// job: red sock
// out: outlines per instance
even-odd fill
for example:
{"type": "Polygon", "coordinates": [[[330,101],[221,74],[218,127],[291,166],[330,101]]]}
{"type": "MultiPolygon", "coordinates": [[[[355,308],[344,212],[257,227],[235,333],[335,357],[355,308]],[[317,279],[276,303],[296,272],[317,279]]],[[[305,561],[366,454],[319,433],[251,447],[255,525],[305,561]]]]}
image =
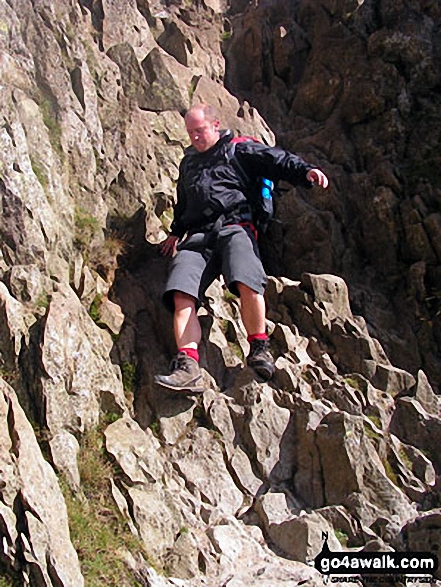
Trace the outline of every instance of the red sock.
{"type": "Polygon", "coordinates": [[[247,341],[250,343],[255,340],[266,340],[268,339],[268,335],[265,333],[258,333],[250,335],[247,337],[247,341]]]}
{"type": "Polygon", "coordinates": [[[186,354],[188,356],[193,359],[197,362],[199,362],[199,353],[197,349],[184,347],[178,350],[178,352],[182,352],[186,354]]]}

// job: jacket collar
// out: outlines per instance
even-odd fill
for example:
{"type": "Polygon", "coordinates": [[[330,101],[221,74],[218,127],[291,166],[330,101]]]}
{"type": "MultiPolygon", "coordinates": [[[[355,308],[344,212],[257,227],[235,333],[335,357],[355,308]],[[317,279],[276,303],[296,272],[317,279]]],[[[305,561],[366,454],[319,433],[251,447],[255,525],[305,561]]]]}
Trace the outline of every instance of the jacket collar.
{"type": "Polygon", "coordinates": [[[220,137],[218,141],[211,147],[208,150],[201,153],[199,152],[192,146],[187,147],[184,151],[185,155],[200,156],[208,156],[213,153],[222,146],[228,142],[230,142],[234,136],[234,132],[230,129],[224,129],[220,131],[220,137]]]}

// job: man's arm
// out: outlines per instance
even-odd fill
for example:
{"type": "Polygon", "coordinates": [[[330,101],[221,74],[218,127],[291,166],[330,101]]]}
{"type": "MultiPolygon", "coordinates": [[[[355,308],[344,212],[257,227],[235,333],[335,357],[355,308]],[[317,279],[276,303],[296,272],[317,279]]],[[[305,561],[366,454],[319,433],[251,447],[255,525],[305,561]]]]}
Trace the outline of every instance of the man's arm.
{"type": "Polygon", "coordinates": [[[277,147],[269,147],[260,143],[250,142],[238,143],[235,150],[238,160],[250,177],[257,176],[262,176],[275,181],[282,180],[287,181],[293,185],[297,186],[310,187],[314,182],[325,188],[328,184],[328,180],[326,176],[322,171],[307,163],[302,158],[295,154],[277,147]]]}

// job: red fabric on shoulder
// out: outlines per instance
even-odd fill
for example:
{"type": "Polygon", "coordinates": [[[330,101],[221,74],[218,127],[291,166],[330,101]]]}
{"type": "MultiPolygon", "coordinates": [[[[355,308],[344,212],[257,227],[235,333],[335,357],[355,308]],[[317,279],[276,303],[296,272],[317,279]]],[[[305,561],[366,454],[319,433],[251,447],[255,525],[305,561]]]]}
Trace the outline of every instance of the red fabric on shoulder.
{"type": "Polygon", "coordinates": [[[259,143],[260,142],[257,138],[250,136],[236,136],[238,137],[234,137],[231,139],[231,143],[236,143],[247,142],[251,141],[259,143]]]}

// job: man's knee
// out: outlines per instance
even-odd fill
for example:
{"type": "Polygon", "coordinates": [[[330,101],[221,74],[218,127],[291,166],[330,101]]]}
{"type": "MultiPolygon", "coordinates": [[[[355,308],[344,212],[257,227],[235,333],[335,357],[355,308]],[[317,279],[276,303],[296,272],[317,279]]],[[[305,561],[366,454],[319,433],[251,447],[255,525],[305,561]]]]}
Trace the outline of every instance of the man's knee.
{"type": "Polygon", "coordinates": [[[236,282],[236,287],[240,297],[243,298],[252,298],[261,297],[261,294],[260,294],[256,291],[247,285],[241,282],[236,282]]]}

